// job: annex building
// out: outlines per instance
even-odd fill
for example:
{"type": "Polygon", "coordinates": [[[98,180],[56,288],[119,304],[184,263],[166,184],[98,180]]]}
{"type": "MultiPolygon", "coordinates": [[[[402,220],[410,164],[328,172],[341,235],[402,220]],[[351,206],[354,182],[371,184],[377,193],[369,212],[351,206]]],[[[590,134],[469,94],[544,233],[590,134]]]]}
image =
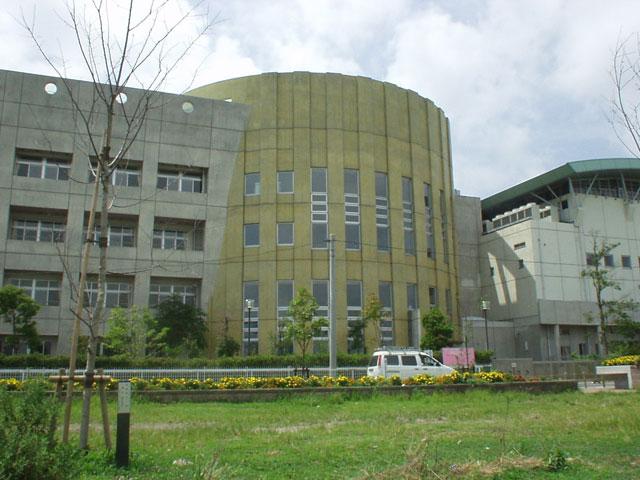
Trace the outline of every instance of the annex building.
{"type": "Polygon", "coordinates": [[[461,290],[460,310],[464,328],[476,348],[486,349],[486,333],[489,337],[489,346],[499,358],[531,358],[535,360],[566,360],[574,356],[585,356],[600,353],[594,286],[589,278],[581,277],[581,272],[588,268],[595,241],[618,245],[604,261],[604,266],[621,286],[620,291],[609,291],[607,299],[640,299],[640,159],[615,158],[571,162],[482,200],[456,195],[457,235],[459,246],[468,261],[461,262],[460,278],[461,290]],[[481,300],[489,301],[487,312],[481,311],[481,300]],[[487,314],[487,330],[482,314],[487,314]]]}
{"type": "MultiPolygon", "coordinates": [[[[369,349],[379,344],[416,345],[420,334],[419,313],[437,305],[459,325],[457,268],[449,123],[441,109],[414,92],[364,77],[297,72],[270,73],[225,81],[195,89],[187,95],[158,94],[159,106],[150,112],[123,164],[113,175],[115,198],[110,213],[108,241],[109,270],[106,307],[154,306],[174,294],[206,311],[212,352],[225,333],[243,344],[244,352],[273,353],[280,347],[282,321],[297,288],[307,287],[320,303],[319,315],[328,315],[328,236],[336,235],[336,306],[338,352],[353,350],[349,327],[360,317],[368,294],[377,294],[388,313],[379,335],[367,328],[366,341],[369,349]],[[246,299],[254,300],[250,314],[246,299]]],[[[0,284],[15,284],[29,293],[42,306],[37,319],[45,353],[66,353],[70,346],[74,281],[78,279],[91,195],[89,140],[59,78],[0,70],[0,284]]],[[[91,108],[92,84],[68,79],[81,110],[91,108]]],[[[87,302],[95,301],[98,248],[94,248],[87,302]]],[[[326,350],[326,335],[314,341],[315,351],[326,350]]],[[[142,92],[127,88],[124,93],[131,101],[142,92]]],[[[122,119],[116,119],[116,135],[124,135],[122,119]]],[[[11,327],[0,324],[0,343],[11,327]]]]}

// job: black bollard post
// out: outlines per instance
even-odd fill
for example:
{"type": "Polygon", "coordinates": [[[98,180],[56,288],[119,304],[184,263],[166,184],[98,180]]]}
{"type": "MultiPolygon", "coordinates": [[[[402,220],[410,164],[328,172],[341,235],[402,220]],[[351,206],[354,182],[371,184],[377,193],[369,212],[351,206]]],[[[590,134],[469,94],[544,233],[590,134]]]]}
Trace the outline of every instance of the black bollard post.
{"type": "Polygon", "coordinates": [[[131,383],[128,381],[122,381],[118,383],[118,406],[117,421],[116,444],[115,458],[117,467],[129,467],[130,414],[131,406],[131,383]]]}

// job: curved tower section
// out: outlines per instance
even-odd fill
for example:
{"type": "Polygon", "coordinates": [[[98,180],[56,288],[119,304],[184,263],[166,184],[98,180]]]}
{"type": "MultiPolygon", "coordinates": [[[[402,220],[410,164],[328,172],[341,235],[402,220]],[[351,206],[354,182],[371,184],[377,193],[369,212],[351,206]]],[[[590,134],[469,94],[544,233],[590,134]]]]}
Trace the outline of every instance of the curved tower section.
{"type": "MultiPolygon", "coordinates": [[[[416,93],[385,82],[345,75],[298,72],[265,74],[228,80],[197,88],[190,95],[242,103],[251,107],[248,123],[231,179],[219,272],[215,285],[202,285],[203,293],[210,290],[209,311],[213,347],[226,335],[242,342],[244,352],[261,353],[285,352],[292,347],[283,341],[281,328],[292,296],[302,287],[312,292],[320,304],[319,315],[327,316],[329,265],[327,235],[336,237],[336,304],[338,352],[363,351],[358,323],[370,295],[375,294],[388,312],[380,326],[368,325],[363,332],[367,351],[380,344],[417,345],[420,333],[418,315],[437,305],[458,326],[455,248],[452,205],[453,195],[449,123],[442,110],[416,93]]],[[[326,337],[320,336],[314,340],[314,351],[326,351],[326,337]]]]}

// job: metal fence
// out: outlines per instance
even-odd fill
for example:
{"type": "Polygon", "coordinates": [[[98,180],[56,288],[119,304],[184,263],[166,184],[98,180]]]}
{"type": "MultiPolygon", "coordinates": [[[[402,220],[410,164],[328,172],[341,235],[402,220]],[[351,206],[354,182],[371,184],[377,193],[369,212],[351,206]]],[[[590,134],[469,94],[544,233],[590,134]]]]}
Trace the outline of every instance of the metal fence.
{"type": "MultiPolygon", "coordinates": [[[[187,369],[104,369],[104,374],[119,380],[126,380],[134,377],[146,379],[159,378],[180,378],[204,380],[209,379],[218,381],[225,377],[257,377],[261,378],[274,377],[284,377],[303,374],[302,369],[291,367],[284,368],[237,368],[233,369],[219,368],[187,369]]],[[[13,378],[24,380],[31,378],[46,377],[59,374],[59,369],[41,369],[0,369],[0,378],[4,379],[13,378]]],[[[366,375],[367,367],[341,367],[336,369],[337,375],[343,375],[352,379],[356,379],[366,375]]],[[[323,367],[309,367],[309,375],[330,376],[330,368],[323,367]]],[[[85,370],[77,370],[76,375],[82,375],[85,370]]]]}

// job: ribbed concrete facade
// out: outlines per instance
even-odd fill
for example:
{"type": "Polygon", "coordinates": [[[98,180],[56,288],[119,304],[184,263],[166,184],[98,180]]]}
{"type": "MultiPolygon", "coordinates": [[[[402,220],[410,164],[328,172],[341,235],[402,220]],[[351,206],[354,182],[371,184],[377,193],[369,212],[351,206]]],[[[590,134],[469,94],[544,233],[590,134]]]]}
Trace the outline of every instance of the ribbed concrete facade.
{"type": "MultiPolygon", "coordinates": [[[[214,344],[227,324],[229,335],[247,340],[249,333],[248,311],[242,307],[244,298],[255,299],[251,324],[252,350],[270,354],[279,337],[278,316],[284,316],[290,293],[303,287],[313,291],[326,315],[326,300],[322,302],[328,277],[328,254],[323,236],[330,233],[336,235],[338,351],[350,351],[349,326],[359,316],[369,294],[377,294],[390,312],[382,331],[383,342],[404,345],[418,342],[419,326],[410,313],[437,305],[458,324],[455,248],[452,205],[453,192],[449,127],[447,118],[430,100],[394,85],[361,77],[300,72],[267,74],[224,81],[196,89],[189,94],[247,104],[251,109],[244,142],[233,177],[221,262],[220,281],[213,285],[209,313],[214,344]],[[277,241],[280,228],[285,232],[285,243],[277,241]],[[287,242],[290,227],[293,231],[293,242],[287,242]]],[[[374,328],[366,331],[369,350],[381,341],[374,328]]],[[[316,341],[316,350],[323,350],[322,338],[316,341]]]]}

